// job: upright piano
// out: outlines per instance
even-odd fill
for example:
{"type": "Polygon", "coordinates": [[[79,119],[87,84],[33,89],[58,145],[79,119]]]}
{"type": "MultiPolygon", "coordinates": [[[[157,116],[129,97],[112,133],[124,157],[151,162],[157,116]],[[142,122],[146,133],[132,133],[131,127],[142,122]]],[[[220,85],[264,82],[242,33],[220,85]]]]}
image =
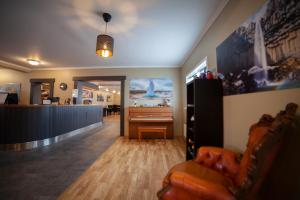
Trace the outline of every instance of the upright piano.
{"type": "MultiPolygon", "coordinates": [[[[173,116],[172,107],[129,107],[129,137],[130,139],[134,139],[138,138],[138,134],[137,131],[138,127],[148,126],[161,127],[166,127],[167,129],[167,135],[166,135],[168,139],[172,139],[173,137],[173,116]]],[[[163,136],[161,135],[148,133],[144,135],[143,134],[143,138],[149,138],[154,139],[159,138],[163,138],[163,136]]]]}

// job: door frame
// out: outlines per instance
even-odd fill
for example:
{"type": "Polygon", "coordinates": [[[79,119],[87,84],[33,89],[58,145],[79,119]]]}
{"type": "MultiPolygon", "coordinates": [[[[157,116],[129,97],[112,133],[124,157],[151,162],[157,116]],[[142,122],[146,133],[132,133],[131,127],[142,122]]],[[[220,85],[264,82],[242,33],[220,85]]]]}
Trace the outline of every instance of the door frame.
{"type": "Polygon", "coordinates": [[[48,83],[50,84],[50,92],[49,96],[52,97],[53,97],[54,91],[54,85],[55,79],[53,78],[48,79],[44,78],[46,79],[30,79],[31,86],[30,87],[30,104],[32,104],[33,100],[33,85],[37,84],[48,83]]]}
{"type": "Polygon", "coordinates": [[[95,80],[102,81],[120,81],[121,83],[121,96],[120,115],[120,136],[124,136],[125,135],[124,131],[125,119],[125,84],[126,76],[84,76],[82,77],[73,77],[74,85],[74,89],[77,89],[78,83],[80,81],[91,81],[95,80]]]}

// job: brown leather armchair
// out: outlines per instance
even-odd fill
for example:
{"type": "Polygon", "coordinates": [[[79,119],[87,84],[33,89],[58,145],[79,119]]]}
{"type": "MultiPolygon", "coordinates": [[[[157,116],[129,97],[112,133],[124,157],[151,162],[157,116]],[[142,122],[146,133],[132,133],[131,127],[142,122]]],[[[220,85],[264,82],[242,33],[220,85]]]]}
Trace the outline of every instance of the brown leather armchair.
{"type": "Polygon", "coordinates": [[[226,200],[245,199],[249,200],[257,199],[257,194],[265,177],[270,169],[271,165],[282,145],[285,136],[288,132],[289,127],[292,122],[298,105],[291,103],[286,106],[285,111],[281,111],[275,118],[269,115],[263,115],[257,124],[251,125],[247,147],[242,156],[234,152],[225,149],[214,147],[201,147],[198,151],[197,157],[193,160],[179,164],[173,167],[163,181],[163,187],[158,193],[159,199],[164,200],[217,200],[226,200]]]}

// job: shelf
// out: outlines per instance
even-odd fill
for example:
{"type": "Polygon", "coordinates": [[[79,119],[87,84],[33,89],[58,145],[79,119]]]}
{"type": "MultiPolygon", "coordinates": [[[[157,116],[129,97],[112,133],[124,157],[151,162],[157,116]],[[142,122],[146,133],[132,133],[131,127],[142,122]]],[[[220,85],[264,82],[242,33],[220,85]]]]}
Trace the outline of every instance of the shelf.
{"type": "Polygon", "coordinates": [[[186,145],[186,159],[189,160],[194,159],[196,155],[197,149],[204,145],[209,146],[223,147],[223,96],[222,81],[218,80],[202,80],[196,79],[191,83],[187,84],[186,91],[186,132],[187,136],[186,145]]]}

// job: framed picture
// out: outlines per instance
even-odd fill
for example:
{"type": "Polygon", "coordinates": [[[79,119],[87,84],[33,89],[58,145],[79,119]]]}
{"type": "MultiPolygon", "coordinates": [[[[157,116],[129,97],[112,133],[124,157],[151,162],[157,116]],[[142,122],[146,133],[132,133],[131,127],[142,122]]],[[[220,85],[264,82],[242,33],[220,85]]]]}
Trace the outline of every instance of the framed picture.
{"type": "Polygon", "coordinates": [[[82,90],[82,98],[93,98],[93,92],[88,90],[82,90]]]}
{"type": "Polygon", "coordinates": [[[108,102],[112,102],[112,96],[111,95],[107,95],[106,98],[107,103],[108,102]]]}
{"type": "Polygon", "coordinates": [[[16,93],[18,97],[18,100],[20,100],[21,90],[21,84],[19,83],[9,83],[1,85],[0,86],[0,93],[16,93]]]}
{"type": "Polygon", "coordinates": [[[97,94],[97,101],[100,102],[104,102],[104,98],[102,94],[97,94]]]}
{"type": "Polygon", "coordinates": [[[137,79],[132,79],[130,82],[130,99],[134,100],[143,99],[166,99],[170,100],[172,98],[173,94],[173,84],[172,80],[164,78],[139,78],[137,79]]]}
{"type": "Polygon", "coordinates": [[[299,35],[300,28],[299,24],[300,18],[299,11],[300,1],[284,1],[284,4],[279,0],[268,0],[262,7],[242,24],[224,41],[217,47],[217,59],[218,73],[223,74],[224,78],[223,85],[224,91],[224,95],[230,95],[255,92],[272,90],[276,90],[300,87],[300,33],[299,35]]]}

